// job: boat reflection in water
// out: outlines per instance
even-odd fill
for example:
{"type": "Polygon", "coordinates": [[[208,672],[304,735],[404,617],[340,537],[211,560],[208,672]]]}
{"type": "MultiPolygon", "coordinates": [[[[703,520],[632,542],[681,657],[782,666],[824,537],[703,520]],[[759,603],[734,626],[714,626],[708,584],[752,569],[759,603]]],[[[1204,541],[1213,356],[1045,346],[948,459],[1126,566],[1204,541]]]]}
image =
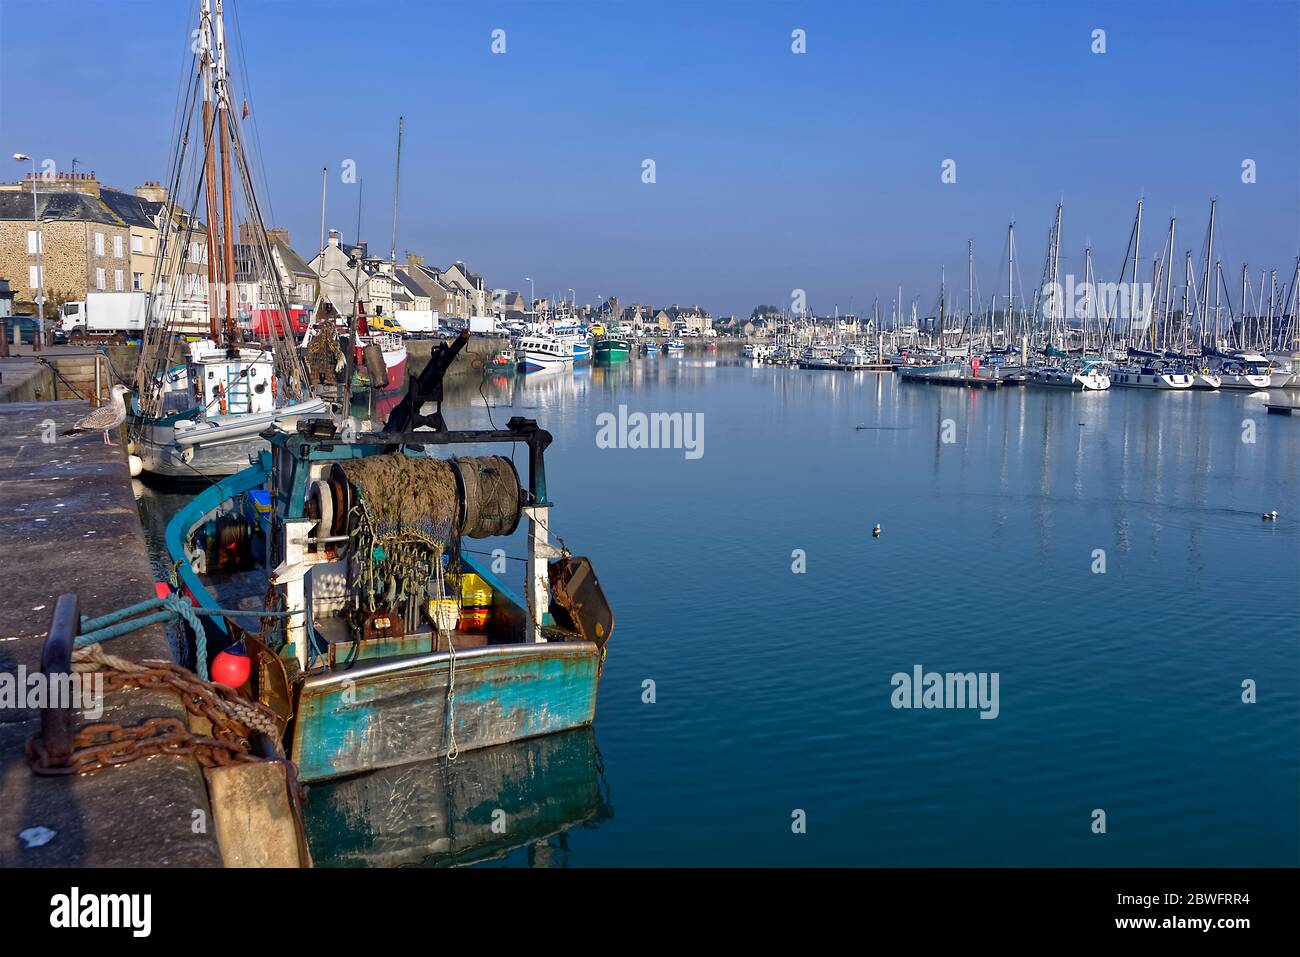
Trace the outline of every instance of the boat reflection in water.
{"type": "Polygon", "coordinates": [[[591,826],[612,816],[599,754],[591,727],[463,753],[452,763],[442,759],[385,769],[355,777],[314,784],[303,810],[315,866],[460,866],[499,858],[526,846],[530,866],[563,866],[566,862],[566,832],[577,825],[591,826]]]}

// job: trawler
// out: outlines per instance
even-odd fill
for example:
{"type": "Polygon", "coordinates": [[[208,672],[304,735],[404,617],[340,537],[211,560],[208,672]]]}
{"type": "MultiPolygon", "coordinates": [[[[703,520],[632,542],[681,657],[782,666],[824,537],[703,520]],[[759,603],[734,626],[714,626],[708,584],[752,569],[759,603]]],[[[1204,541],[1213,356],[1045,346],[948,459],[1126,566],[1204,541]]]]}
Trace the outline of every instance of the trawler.
{"type": "Polygon", "coordinates": [[[266,432],[270,446],[250,468],[215,483],[187,503],[167,525],[166,544],[184,595],[201,609],[243,609],[264,623],[260,632],[245,631],[232,616],[206,618],[207,649],[250,658],[246,692],[276,712],[288,753],[305,782],[438,758],[589,725],[614,618],[589,560],[571,555],[552,528],[544,455],[552,437],[534,421],[515,416],[500,430],[452,430],[442,416],[442,376],[469,339],[464,332],[453,343],[439,346],[380,432],[356,432],[327,419],[301,420],[295,432],[266,432]],[[481,562],[470,540],[510,536],[523,524],[526,543],[522,588],[506,583],[504,558],[481,562]],[[527,473],[522,479],[508,456],[470,454],[493,443],[526,449],[527,473]]]}

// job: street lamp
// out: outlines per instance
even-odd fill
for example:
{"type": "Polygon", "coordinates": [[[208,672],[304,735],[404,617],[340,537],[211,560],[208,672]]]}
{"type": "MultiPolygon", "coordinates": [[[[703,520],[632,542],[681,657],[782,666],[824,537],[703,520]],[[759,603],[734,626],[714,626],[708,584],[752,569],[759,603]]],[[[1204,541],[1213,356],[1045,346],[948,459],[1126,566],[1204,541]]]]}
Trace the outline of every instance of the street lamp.
{"type": "MultiPolygon", "coordinates": [[[[32,166],[33,219],[36,239],[36,284],[34,288],[35,300],[38,307],[38,318],[37,331],[34,339],[33,352],[40,352],[44,335],[43,318],[43,305],[45,297],[43,292],[44,282],[42,256],[42,239],[40,227],[36,185],[37,181],[35,160],[26,154],[15,152],[12,157],[19,162],[30,162],[32,166]]],[[[7,355],[7,342],[4,350],[7,355]]]]}

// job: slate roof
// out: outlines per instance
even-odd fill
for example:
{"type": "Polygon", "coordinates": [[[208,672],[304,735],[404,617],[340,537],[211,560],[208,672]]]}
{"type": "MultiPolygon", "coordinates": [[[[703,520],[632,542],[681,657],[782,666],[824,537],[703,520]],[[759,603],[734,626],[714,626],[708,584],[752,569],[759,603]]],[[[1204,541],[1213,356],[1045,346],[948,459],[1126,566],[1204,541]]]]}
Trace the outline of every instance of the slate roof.
{"type": "MultiPolygon", "coordinates": [[[[93,222],[126,227],[133,226],[154,227],[150,215],[160,209],[162,204],[149,202],[132,194],[102,187],[100,197],[70,190],[41,191],[38,185],[37,197],[41,221],[60,222],[93,222]]],[[[0,220],[32,221],[32,195],[29,190],[21,191],[0,191],[0,220]]]]}

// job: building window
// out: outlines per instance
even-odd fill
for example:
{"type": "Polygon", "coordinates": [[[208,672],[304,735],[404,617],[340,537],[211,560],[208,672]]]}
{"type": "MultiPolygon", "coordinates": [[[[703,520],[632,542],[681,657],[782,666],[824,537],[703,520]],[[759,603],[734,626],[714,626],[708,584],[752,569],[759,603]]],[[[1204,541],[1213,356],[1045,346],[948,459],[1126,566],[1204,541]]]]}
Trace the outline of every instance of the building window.
{"type": "Polygon", "coordinates": [[[134,290],[143,290],[143,274],[139,272],[133,272],[132,286],[134,290]]]}
{"type": "Polygon", "coordinates": [[[123,238],[119,235],[113,236],[114,257],[119,258],[123,257],[123,238]]]}
{"type": "Polygon", "coordinates": [[[104,234],[100,232],[95,232],[95,255],[102,256],[105,254],[105,249],[104,234]]]}
{"type": "Polygon", "coordinates": [[[36,254],[38,251],[43,253],[43,236],[38,230],[27,230],[27,250],[28,254],[36,254]]]}
{"type": "Polygon", "coordinates": [[[114,271],[114,289],[119,292],[124,291],[124,280],[123,271],[119,269],[114,271]]]}
{"type": "Polygon", "coordinates": [[[35,265],[29,267],[29,286],[35,294],[41,290],[43,283],[43,272],[35,265]]]}
{"type": "Polygon", "coordinates": [[[99,290],[104,290],[105,286],[105,270],[101,267],[96,269],[96,288],[99,290]]]}
{"type": "Polygon", "coordinates": [[[142,253],[144,248],[143,243],[143,237],[138,235],[132,235],[131,240],[131,250],[135,253],[142,253]]]}

